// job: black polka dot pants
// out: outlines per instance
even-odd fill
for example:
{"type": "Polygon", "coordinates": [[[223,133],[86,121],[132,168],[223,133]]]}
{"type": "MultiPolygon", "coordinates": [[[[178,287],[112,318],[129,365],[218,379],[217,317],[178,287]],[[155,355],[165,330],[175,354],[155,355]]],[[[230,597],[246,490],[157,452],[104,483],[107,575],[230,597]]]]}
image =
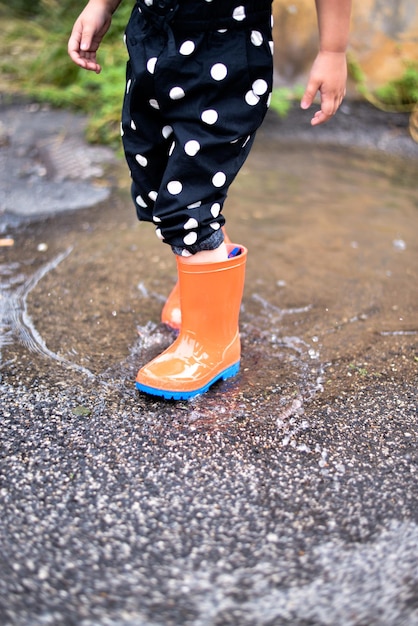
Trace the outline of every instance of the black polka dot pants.
{"type": "Polygon", "coordinates": [[[223,240],[221,228],[224,223],[222,209],[229,187],[248,155],[256,132],[267,111],[272,81],[271,1],[244,3],[232,0],[138,0],[126,30],[126,42],[129,54],[126,90],[122,115],[122,136],[125,153],[132,177],[132,194],[139,219],[154,223],[158,237],[172,247],[175,253],[187,256],[200,250],[217,248],[223,240]]]}

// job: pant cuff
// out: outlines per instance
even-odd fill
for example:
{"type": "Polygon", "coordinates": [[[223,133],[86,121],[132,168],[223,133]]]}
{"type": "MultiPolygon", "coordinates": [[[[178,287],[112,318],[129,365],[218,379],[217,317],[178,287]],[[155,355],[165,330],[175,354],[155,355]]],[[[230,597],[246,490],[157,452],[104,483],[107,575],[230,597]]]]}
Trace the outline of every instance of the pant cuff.
{"type": "Polygon", "coordinates": [[[176,246],[172,246],[172,249],[175,255],[184,256],[184,252],[185,250],[192,255],[204,250],[213,250],[219,247],[223,243],[224,239],[223,231],[220,229],[212,233],[209,237],[202,241],[192,245],[183,248],[176,246]]]}

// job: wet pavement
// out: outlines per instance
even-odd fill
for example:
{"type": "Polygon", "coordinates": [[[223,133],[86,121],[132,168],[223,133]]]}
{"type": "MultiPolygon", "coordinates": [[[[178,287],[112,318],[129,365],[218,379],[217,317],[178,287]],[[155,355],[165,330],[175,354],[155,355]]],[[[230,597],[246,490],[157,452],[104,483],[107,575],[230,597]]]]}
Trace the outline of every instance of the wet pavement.
{"type": "Polygon", "coordinates": [[[347,104],[336,120],[322,129],[310,130],[304,114],[295,111],[283,122],[270,114],[225,206],[230,236],[249,248],[247,279],[241,314],[243,353],[239,377],[213,387],[207,394],[187,402],[164,402],[136,393],[133,383],[137,368],[172,342],[174,334],[159,323],[160,308],[175,279],[172,254],[154,236],[150,227],[134,220],[124,162],[106,150],[83,146],[82,120],[66,113],[30,110],[25,107],[2,110],[0,237],[0,281],[0,390],[2,438],[0,464],[0,623],[21,625],[50,624],[177,626],[418,625],[417,373],[418,369],[418,147],[407,135],[407,116],[388,116],[361,106],[347,104]]]}

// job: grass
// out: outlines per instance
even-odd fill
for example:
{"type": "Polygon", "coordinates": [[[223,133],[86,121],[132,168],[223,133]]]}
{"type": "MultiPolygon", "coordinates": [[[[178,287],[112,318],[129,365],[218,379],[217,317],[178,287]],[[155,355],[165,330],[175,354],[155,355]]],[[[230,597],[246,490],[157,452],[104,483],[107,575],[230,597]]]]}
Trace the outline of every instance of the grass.
{"type": "Polygon", "coordinates": [[[0,91],[7,96],[23,95],[34,101],[48,103],[53,106],[70,108],[90,115],[87,131],[89,140],[93,142],[117,144],[119,136],[119,122],[124,86],[127,55],[123,40],[124,27],[129,18],[131,7],[128,3],[120,8],[114,17],[112,25],[98,53],[103,69],[101,76],[83,70],[72,63],[67,53],[67,42],[73,23],[83,6],[79,1],[70,8],[50,0],[41,4],[34,14],[27,15],[23,9],[17,10],[0,3],[0,91]]]}

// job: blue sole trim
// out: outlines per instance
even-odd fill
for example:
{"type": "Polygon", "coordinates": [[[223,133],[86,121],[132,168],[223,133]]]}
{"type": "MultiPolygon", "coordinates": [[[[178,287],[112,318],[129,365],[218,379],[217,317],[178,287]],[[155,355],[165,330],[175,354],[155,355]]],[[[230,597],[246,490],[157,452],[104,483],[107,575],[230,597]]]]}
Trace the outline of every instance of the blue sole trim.
{"type": "Polygon", "coordinates": [[[155,388],[136,382],[136,388],[140,391],[155,396],[161,397],[168,400],[187,400],[204,393],[216,382],[219,380],[226,380],[234,376],[239,372],[240,366],[239,360],[237,363],[229,367],[217,375],[206,385],[198,389],[191,391],[173,391],[155,388]]]}

